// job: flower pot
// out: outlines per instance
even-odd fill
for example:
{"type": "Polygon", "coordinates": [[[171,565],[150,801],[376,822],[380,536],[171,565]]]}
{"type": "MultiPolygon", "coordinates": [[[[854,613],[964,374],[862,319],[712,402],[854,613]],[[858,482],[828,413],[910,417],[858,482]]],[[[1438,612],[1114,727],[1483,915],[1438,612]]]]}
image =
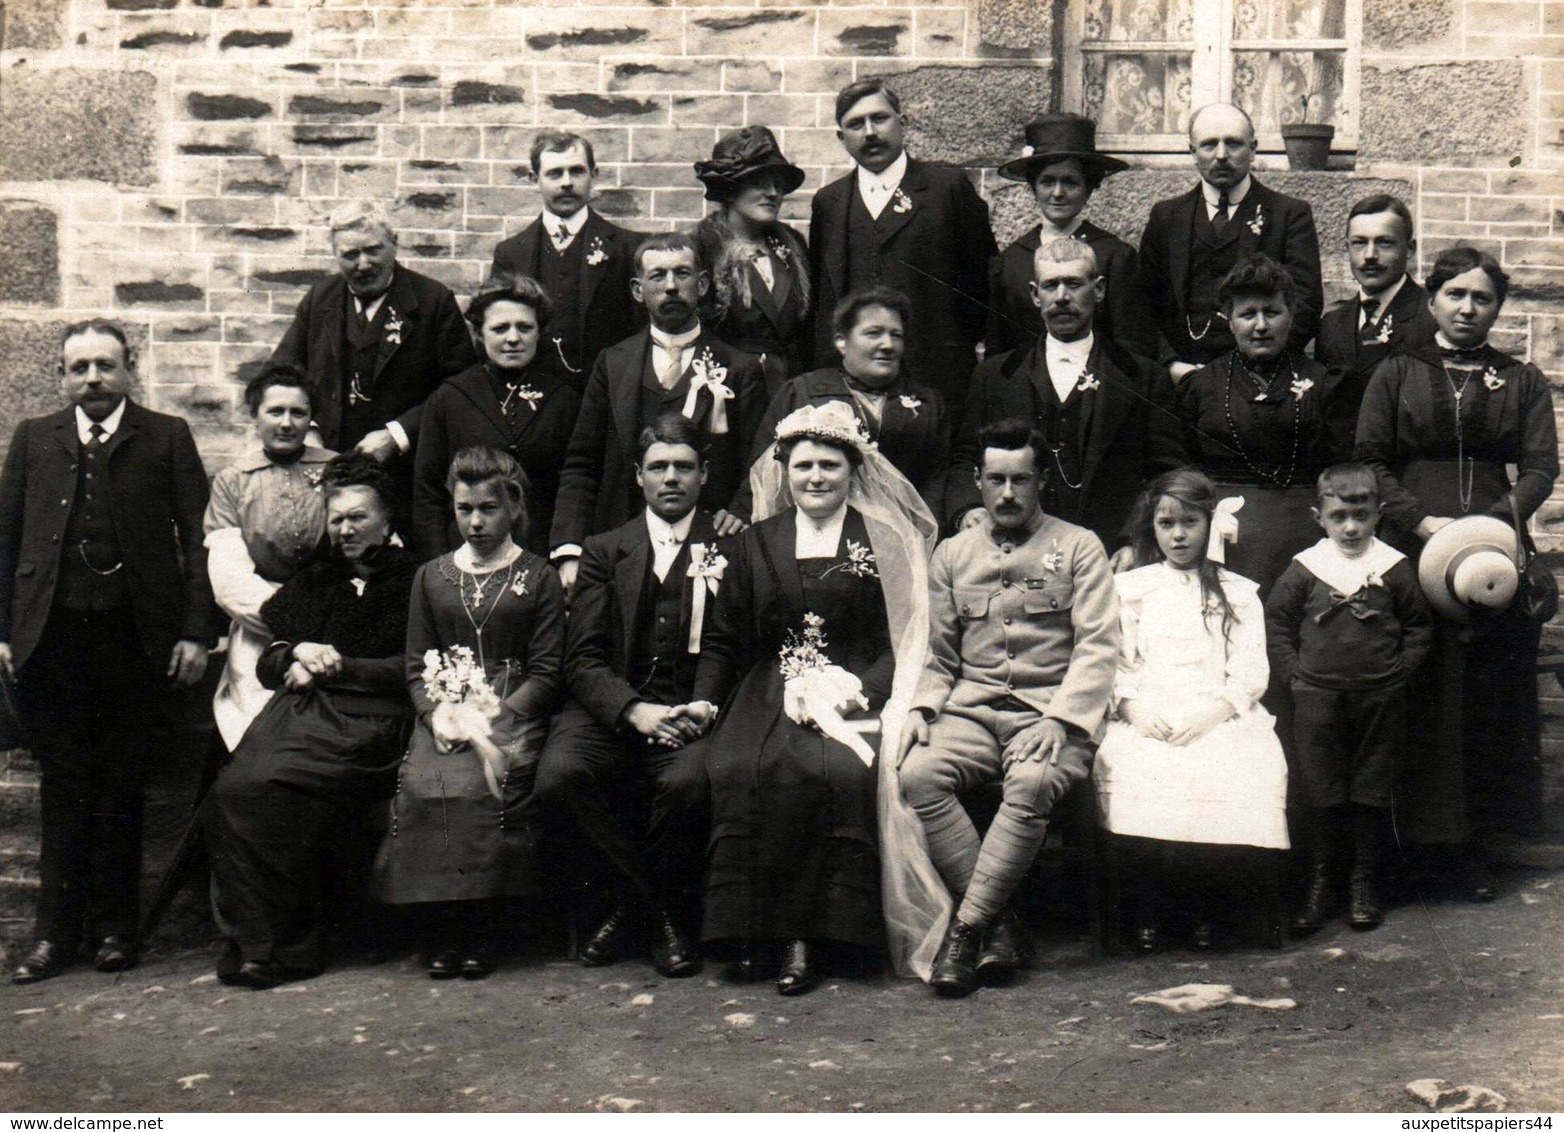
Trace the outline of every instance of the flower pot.
{"type": "Polygon", "coordinates": [[[1330,124],[1297,123],[1282,126],[1281,131],[1290,169],[1295,170],[1322,170],[1326,168],[1336,127],[1330,124]]]}

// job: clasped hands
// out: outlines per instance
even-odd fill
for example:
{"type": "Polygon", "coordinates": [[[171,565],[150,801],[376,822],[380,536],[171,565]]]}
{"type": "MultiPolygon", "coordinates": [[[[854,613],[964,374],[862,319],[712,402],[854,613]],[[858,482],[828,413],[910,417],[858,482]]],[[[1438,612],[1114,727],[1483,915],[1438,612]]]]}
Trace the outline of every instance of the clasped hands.
{"type": "Polygon", "coordinates": [[[327,644],[305,642],[295,645],[292,650],[293,660],[284,675],[284,686],[291,691],[303,691],[315,686],[316,682],[334,679],[342,674],[343,668],[343,658],[335,647],[327,644]]]}
{"type": "Polygon", "coordinates": [[[1232,706],[1226,701],[1212,697],[1206,699],[1188,712],[1169,713],[1147,704],[1129,700],[1121,702],[1119,713],[1143,736],[1178,746],[1183,746],[1207,734],[1234,714],[1232,706]]]}
{"type": "Polygon", "coordinates": [[[639,701],[626,708],[624,715],[625,722],[651,744],[671,749],[678,749],[704,735],[715,720],[717,712],[716,706],[703,700],[672,706],[639,701]]]}

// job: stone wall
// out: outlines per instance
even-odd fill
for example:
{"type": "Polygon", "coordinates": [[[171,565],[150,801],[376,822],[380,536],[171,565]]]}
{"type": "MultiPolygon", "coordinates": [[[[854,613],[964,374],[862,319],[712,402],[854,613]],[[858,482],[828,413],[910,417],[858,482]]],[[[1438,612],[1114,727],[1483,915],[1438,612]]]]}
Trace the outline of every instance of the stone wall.
{"type": "MultiPolygon", "coordinates": [[[[17,419],[58,405],[52,370],[59,327],[89,313],[122,318],[143,348],[140,395],[154,407],[187,416],[211,468],[226,462],[245,436],[237,382],[270,351],[304,288],[329,266],[324,218],[340,199],[369,195],[393,206],[407,262],[468,294],[484,274],[493,244],[537,210],[525,160],[537,127],[565,125],[593,138],[601,166],[599,208],[643,230],[691,224],[704,208],[690,169],[726,127],[754,121],[777,128],[787,154],[810,174],[787,214],[803,222],[811,192],[846,169],[830,112],[835,91],[856,77],[893,74],[913,120],[909,145],[919,156],[963,163],[992,202],[1002,242],[1033,221],[1024,193],[994,177],[993,163],[1018,149],[1024,120],[1057,97],[1055,58],[1066,0],[908,0],[877,5],[798,0],[588,0],[578,4],[495,0],[6,0],[0,37],[0,448],[17,419]]],[[[1340,240],[1346,206],[1367,191],[1403,193],[1418,211],[1423,268],[1439,248],[1462,239],[1492,248],[1516,277],[1500,338],[1564,381],[1564,0],[1364,0],[1360,153],[1337,156],[1332,173],[1264,175],[1316,204],[1332,294],[1348,291],[1340,240]]],[[[1109,180],[1092,213],[1133,240],[1152,200],[1188,186],[1187,166],[1176,158],[1109,180]]],[[[31,812],[31,767],[17,755],[0,778],[0,894],[25,884],[29,837],[12,823],[31,812]]],[[[1545,546],[1564,550],[1564,494],[1539,516],[1545,546]]],[[[1564,779],[1564,718],[1547,752],[1555,779],[1564,779]]]]}

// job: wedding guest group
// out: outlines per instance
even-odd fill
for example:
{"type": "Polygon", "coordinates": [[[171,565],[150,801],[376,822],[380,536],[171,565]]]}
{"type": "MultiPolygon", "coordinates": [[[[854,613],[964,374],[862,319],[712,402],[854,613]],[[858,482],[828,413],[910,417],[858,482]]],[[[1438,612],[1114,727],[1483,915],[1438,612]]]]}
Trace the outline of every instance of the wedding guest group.
{"type": "Polygon", "coordinates": [[[327,219],[335,270],[311,288],[244,396],[254,435],[208,479],[189,426],[137,403],[134,336],[105,318],[69,325],[58,343],[62,410],[17,425],[0,476],[0,671],[41,771],[41,884],[33,936],[12,981],[47,980],[84,958],[109,973],[139,962],[142,783],[160,745],[183,742],[172,704],[198,685],[226,624],[210,772],[190,833],[208,849],[219,980],[259,990],[318,975],[336,963],[345,916],[414,947],[429,978],[483,980],[526,949],[559,948],[588,968],[647,961],[660,976],[765,979],[785,997],[889,970],[953,999],[1012,982],[1034,960],[1032,908],[1069,899],[1034,867],[1055,827],[1120,896],[1130,949],[1271,947],[1345,925],[1368,932],[1396,913],[1397,842],[1425,880],[1495,898],[1494,850],[1542,829],[1537,648],[1556,600],[1527,528],[1559,475],[1552,393],[1539,369],[1490,342],[1511,279],[1482,249],[1442,249],[1420,283],[1411,210],[1383,193],[1351,206],[1343,235],[1356,293],[1326,312],[1312,209],[1257,180],[1255,123],[1236,105],[1201,106],[1188,119],[1196,186],[1149,209],[1138,250],[1088,217],[1094,195],[1130,164],[1098,149],[1095,123],[1077,114],[1038,114],[998,175],[1028,186],[1037,221],[1002,251],[969,172],[909,156],[905,105],[889,80],[866,76],[840,91],[831,113],[852,170],[795,204],[809,178],[797,134],[757,123],[724,132],[687,174],[710,208],[690,229],[632,232],[598,211],[596,152],[583,135],[539,130],[527,157],[542,211],[494,247],[491,274],[466,299],[402,264],[384,201],[343,201],[327,219]]]}

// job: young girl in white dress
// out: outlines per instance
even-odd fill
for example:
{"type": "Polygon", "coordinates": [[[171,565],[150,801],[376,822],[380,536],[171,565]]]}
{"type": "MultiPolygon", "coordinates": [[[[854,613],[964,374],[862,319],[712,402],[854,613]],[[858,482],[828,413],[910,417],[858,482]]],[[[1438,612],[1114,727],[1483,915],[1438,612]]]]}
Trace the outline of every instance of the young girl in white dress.
{"type": "Polygon", "coordinates": [[[1217,501],[1214,485],[1203,473],[1186,467],[1166,474],[1152,482],[1141,503],[1133,542],[1137,567],[1114,577],[1121,605],[1122,645],[1106,732],[1096,755],[1093,779],[1105,828],[1113,834],[1135,919],[1136,949],[1149,953],[1160,945],[1164,922],[1180,911],[1191,927],[1191,945],[1201,951],[1214,945],[1217,909],[1245,905],[1234,882],[1256,885],[1265,908],[1265,943],[1281,947],[1282,923],[1276,885],[1278,852],[1289,847],[1285,813],[1287,768],[1271,715],[1258,704],[1269,680],[1263,613],[1256,583],[1221,568],[1223,541],[1236,531],[1238,501],[1217,501]],[[1182,896],[1182,907],[1169,907],[1173,896],[1182,896]]]}

